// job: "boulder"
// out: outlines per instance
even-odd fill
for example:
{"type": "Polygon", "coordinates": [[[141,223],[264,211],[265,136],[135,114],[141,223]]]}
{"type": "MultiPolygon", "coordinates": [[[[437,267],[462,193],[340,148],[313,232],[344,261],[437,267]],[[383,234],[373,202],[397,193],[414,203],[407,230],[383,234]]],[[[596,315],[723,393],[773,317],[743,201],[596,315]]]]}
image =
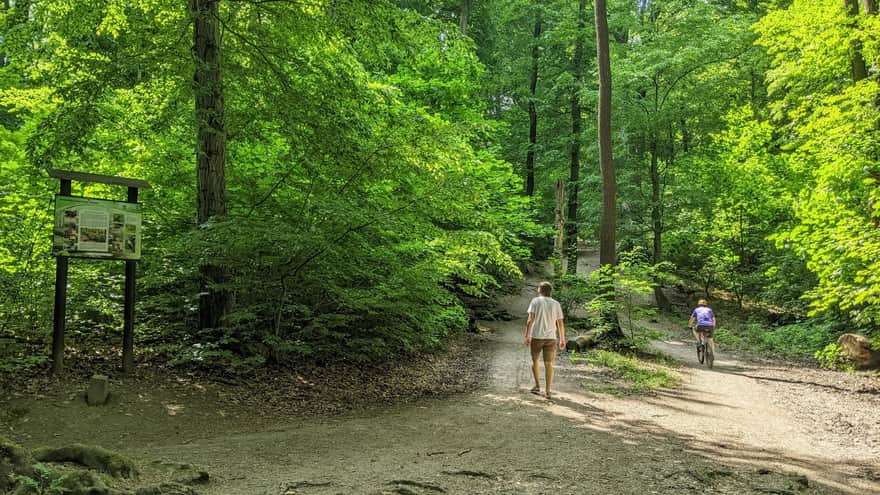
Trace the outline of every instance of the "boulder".
{"type": "Polygon", "coordinates": [[[107,376],[103,375],[94,375],[91,379],[86,398],[89,405],[102,405],[106,403],[109,396],[109,380],[107,376]]]}
{"type": "Polygon", "coordinates": [[[24,475],[26,476],[31,474],[31,467],[35,462],[28,451],[0,436],[0,493],[5,493],[10,490],[15,486],[15,477],[19,475],[24,475]]]}
{"type": "Polygon", "coordinates": [[[583,335],[571,337],[566,341],[566,350],[571,351],[585,351],[595,347],[598,343],[594,333],[589,333],[583,335]]]}
{"type": "Polygon", "coordinates": [[[121,495],[121,492],[108,487],[97,474],[89,471],[73,471],[65,474],[62,484],[65,494],[74,495],[121,495]]]}
{"type": "Polygon", "coordinates": [[[880,368],[880,352],[876,351],[871,348],[871,340],[863,335],[855,334],[842,334],[837,341],[837,345],[841,347],[857,369],[875,369],[880,368]]]}

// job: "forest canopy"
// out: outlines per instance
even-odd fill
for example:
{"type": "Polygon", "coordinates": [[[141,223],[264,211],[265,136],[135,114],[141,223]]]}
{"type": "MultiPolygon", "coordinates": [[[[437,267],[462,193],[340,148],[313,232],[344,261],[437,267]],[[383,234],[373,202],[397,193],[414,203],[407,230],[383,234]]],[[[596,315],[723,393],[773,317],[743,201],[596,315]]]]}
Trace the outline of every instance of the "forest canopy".
{"type": "MultiPolygon", "coordinates": [[[[51,335],[55,259],[50,255],[53,197],[59,188],[46,169],[71,170],[144,179],[152,185],[139,198],[144,208],[143,252],[138,271],[137,341],[171,360],[243,364],[332,359],[372,360],[434,348],[469,324],[463,300],[485,297],[519,275],[524,262],[549,257],[555,235],[556,181],[567,185],[567,242],[598,244],[602,199],[597,133],[598,73],[592,5],[584,1],[537,0],[375,1],[129,0],[6,0],[0,15],[0,340],[18,343],[46,343],[51,335]]],[[[876,335],[880,316],[880,86],[880,22],[874,0],[722,0],[610,1],[608,7],[613,96],[613,152],[617,175],[617,250],[642,253],[644,264],[671,266],[680,284],[750,307],[763,307],[826,337],[848,328],[876,335]]],[[[75,260],[69,274],[68,331],[76,345],[117,340],[121,327],[121,263],[75,260]]],[[[74,183],[73,195],[125,200],[123,189],[74,183]]],[[[5,366],[37,363],[40,359],[11,344],[0,351],[5,366]]]]}

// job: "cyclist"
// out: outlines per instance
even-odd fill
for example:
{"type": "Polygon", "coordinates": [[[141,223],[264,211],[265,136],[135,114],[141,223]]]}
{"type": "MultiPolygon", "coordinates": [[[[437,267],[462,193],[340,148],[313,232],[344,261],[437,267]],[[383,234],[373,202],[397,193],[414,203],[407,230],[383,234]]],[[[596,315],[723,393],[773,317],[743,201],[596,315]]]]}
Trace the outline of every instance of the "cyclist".
{"type": "Polygon", "coordinates": [[[699,337],[698,333],[703,333],[708,341],[713,354],[715,353],[714,332],[716,325],[716,318],[714,312],[705,299],[700,299],[697,304],[697,307],[693,310],[689,320],[688,325],[692,330],[695,339],[699,342],[699,337]]]}

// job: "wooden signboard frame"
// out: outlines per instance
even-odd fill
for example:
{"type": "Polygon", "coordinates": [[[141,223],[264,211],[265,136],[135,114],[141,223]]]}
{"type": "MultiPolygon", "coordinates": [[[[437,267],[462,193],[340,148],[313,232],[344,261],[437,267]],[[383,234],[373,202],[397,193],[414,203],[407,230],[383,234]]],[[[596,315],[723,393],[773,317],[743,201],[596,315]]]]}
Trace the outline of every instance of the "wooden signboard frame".
{"type": "MultiPolygon", "coordinates": [[[[56,258],[56,270],[52,354],[52,374],[63,373],[64,341],[69,260],[69,256],[59,255],[56,258]]],[[[97,183],[123,187],[127,187],[127,203],[138,203],[138,190],[150,187],[148,182],[142,180],[96,174],[50,169],[48,172],[49,176],[60,180],[59,196],[72,196],[72,182],[97,183]]],[[[124,318],[123,335],[123,372],[128,373],[134,370],[134,307],[136,291],[136,260],[125,260],[124,318]]]]}

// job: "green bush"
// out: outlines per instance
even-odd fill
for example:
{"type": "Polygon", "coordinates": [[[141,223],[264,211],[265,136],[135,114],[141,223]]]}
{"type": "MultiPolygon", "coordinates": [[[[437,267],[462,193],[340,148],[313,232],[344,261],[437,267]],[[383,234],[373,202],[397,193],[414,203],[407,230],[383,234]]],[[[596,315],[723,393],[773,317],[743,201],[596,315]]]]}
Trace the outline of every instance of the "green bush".
{"type": "Polygon", "coordinates": [[[565,274],[553,281],[553,298],[559,302],[565,315],[571,315],[575,310],[583,308],[595,294],[595,289],[591,283],[582,276],[565,274]]]}
{"type": "Polygon", "coordinates": [[[715,330],[715,341],[721,345],[754,350],[788,358],[812,358],[816,352],[821,350],[830,342],[835,341],[840,332],[835,325],[827,322],[812,320],[776,327],[772,327],[762,323],[751,322],[746,324],[738,330],[730,327],[720,327],[715,330]]]}
{"type": "Polygon", "coordinates": [[[66,477],[65,475],[58,475],[42,463],[38,463],[33,466],[34,477],[20,475],[15,478],[18,486],[14,493],[16,495],[60,495],[66,492],[63,487],[66,477]]]}
{"type": "Polygon", "coordinates": [[[835,343],[830,343],[822,349],[815,352],[814,356],[817,360],[822,368],[830,369],[834,370],[853,371],[854,367],[852,362],[847,355],[843,348],[835,343]]]}

